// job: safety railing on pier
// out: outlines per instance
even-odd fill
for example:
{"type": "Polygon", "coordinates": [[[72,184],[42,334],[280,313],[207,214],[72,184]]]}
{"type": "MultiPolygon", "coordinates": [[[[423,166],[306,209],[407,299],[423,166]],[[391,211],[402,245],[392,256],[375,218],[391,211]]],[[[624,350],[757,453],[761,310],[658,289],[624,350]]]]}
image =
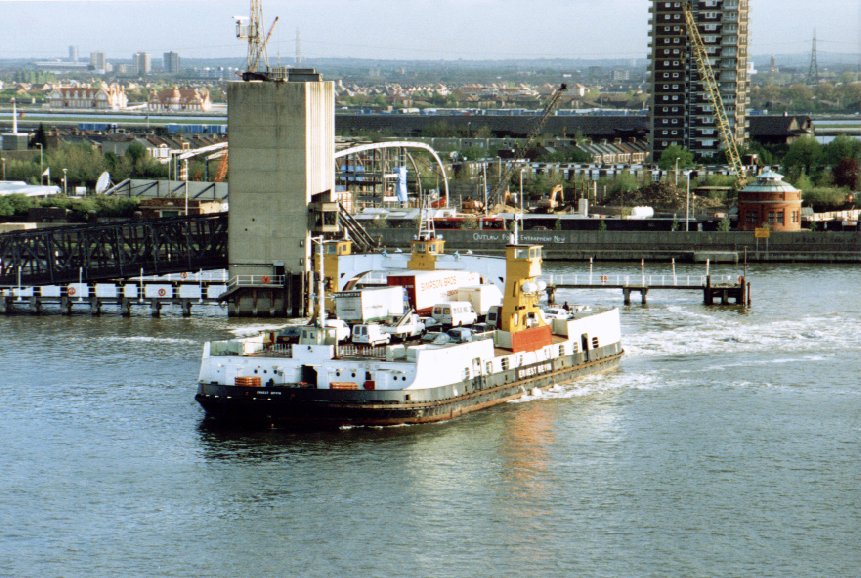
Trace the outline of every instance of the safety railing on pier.
{"type": "MultiPolygon", "coordinates": [[[[613,274],[602,275],[596,274],[553,274],[544,278],[549,286],[571,286],[600,288],[604,286],[609,287],[643,286],[650,287],[680,287],[701,288],[706,286],[709,276],[705,275],[682,275],[662,274],[658,275],[652,274],[647,275],[613,274]]],[[[731,284],[736,282],[736,278],[731,275],[722,275],[718,276],[711,276],[710,280],[712,285],[722,284],[726,283],[731,284]]]]}

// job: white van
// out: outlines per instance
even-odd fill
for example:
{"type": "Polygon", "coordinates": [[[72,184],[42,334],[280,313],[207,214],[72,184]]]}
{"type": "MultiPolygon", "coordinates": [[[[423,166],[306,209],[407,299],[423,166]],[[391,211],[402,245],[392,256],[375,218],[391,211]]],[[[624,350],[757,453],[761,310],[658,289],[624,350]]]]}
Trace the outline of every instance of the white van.
{"type": "Polygon", "coordinates": [[[463,301],[452,301],[454,302],[439,304],[435,305],[432,311],[432,317],[438,322],[444,326],[454,326],[471,325],[477,321],[477,315],[473,309],[471,303],[463,301]]]}
{"type": "Polygon", "coordinates": [[[382,331],[382,326],[378,324],[358,324],[353,326],[352,331],[352,342],[355,344],[368,344],[374,346],[388,344],[391,339],[391,335],[382,331]]]}

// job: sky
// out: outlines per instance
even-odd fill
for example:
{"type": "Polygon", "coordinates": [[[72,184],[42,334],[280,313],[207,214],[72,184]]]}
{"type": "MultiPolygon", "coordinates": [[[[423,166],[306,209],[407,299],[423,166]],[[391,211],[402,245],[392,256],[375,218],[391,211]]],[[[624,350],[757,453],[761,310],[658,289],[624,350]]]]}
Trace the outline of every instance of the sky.
{"type": "MultiPolygon", "coordinates": [[[[267,28],[277,14],[280,18],[268,48],[270,63],[291,64],[295,55],[297,29],[301,38],[301,51],[307,63],[317,57],[340,57],[409,60],[477,60],[523,58],[646,58],[649,0],[264,0],[264,22],[267,28]]],[[[246,45],[235,38],[233,15],[248,15],[250,0],[0,0],[0,58],[64,58],[70,45],[77,46],[82,59],[92,51],[104,51],[108,58],[129,59],[134,52],[147,51],[160,60],[162,52],[175,51],[185,58],[212,57],[244,57],[246,45]]],[[[861,0],[751,0],[751,53],[756,56],[809,53],[815,29],[818,53],[861,53],[861,0]]]]}

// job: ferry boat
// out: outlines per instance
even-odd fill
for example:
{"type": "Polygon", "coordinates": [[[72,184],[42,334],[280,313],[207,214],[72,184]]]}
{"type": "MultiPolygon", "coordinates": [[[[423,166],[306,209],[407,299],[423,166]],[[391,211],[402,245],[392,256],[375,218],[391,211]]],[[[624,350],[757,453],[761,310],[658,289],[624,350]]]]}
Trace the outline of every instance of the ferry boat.
{"type": "MultiPolygon", "coordinates": [[[[298,343],[287,344],[280,331],[266,331],[251,337],[205,343],[196,398],[211,419],[288,428],[334,428],[348,426],[385,426],[426,423],[447,420],[566,382],[578,376],[617,366],[623,353],[618,309],[583,309],[566,318],[545,318],[540,307],[541,246],[518,243],[516,234],[506,247],[505,288],[496,327],[462,343],[403,343],[372,347],[339,343],[334,329],[326,325],[322,295],[317,325],[301,326],[298,343]]],[[[444,240],[432,234],[421,235],[412,242],[412,269],[433,269],[436,257],[443,252],[444,240]]]]}

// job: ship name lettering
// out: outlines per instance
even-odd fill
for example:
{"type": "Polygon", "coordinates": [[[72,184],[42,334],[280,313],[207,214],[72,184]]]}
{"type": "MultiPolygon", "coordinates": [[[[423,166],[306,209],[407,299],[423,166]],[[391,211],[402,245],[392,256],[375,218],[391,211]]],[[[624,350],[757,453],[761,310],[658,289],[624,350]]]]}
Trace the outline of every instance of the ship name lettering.
{"type": "Polygon", "coordinates": [[[530,377],[543,374],[552,371],[552,363],[544,363],[539,365],[518,370],[518,379],[530,377]]]}

